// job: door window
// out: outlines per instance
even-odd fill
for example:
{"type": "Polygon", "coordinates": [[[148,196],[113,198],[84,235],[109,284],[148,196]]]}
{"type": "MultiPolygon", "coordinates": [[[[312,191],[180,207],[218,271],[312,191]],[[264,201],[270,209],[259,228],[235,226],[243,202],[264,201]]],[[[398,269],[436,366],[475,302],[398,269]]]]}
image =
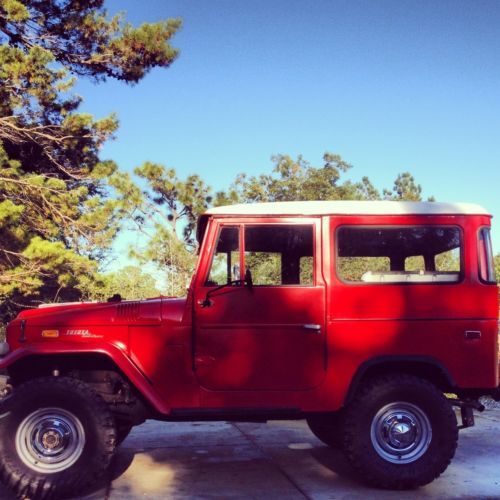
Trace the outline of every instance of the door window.
{"type": "Polygon", "coordinates": [[[239,239],[239,231],[238,227],[221,227],[219,234],[216,249],[213,257],[209,274],[205,286],[219,286],[227,284],[240,279],[240,262],[239,239]]]}
{"type": "MultiPolygon", "coordinates": [[[[274,286],[293,285],[310,286],[314,284],[313,225],[256,225],[244,227],[244,268],[251,273],[253,285],[258,286],[274,286]]],[[[229,284],[242,279],[243,271],[240,267],[239,228],[223,226],[220,230],[215,251],[205,286],[219,286],[229,284]]]]}
{"type": "Polygon", "coordinates": [[[309,225],[263,225],[259,226],[249,226],[245,228],[245,269],[250,271],[254,285],[260,286],[300,285],[304,286],[313,285],[313,227],[309,225]]]}

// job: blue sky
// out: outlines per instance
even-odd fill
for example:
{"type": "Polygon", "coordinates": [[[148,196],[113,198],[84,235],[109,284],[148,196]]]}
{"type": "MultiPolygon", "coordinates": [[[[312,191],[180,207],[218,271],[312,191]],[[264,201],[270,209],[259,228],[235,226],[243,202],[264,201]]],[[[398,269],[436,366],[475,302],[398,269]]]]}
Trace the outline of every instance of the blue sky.
{"type": "Polygon", "coordinates": [[[238,172],[257,174],[271,171],[270,156],[277,153],[301,154],[313,164],[320,165],[324,151],[337,152],[354,167],[347,176],[357,181],[366,174],[378,188],[390,187],[399,172],[410,171],[424,188],[424,196],[433,195],[440,201],[462,201],[483,204],[494,216],[494,251],[500,250],[500,1],[354,0],[343,1],[309,0],[179,0],[107,1],[108,12],[126,11],[132,24],[180,16],[185,24],[172,43],[182,51],[179,58],[169,69],[152,71],[139,85],[131,87],[115,82],[97,85],[81,81],[77,90],[85,97],[84,109],[98,116],[117,111],[121,124],[116,140],[106,146],[102,156],[114,159],[126,171],[148,159],[176,168],[181,176],[196,172],[216,189],[226,188],[238,172]]]}

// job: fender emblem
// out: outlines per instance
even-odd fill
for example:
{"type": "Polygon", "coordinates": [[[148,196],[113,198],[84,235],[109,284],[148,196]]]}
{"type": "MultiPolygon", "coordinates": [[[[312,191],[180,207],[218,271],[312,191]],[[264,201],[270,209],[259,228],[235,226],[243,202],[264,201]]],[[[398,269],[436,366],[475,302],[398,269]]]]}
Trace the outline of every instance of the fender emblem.
{"type": "Polygon", "coordinates": [[[66,331],[65,335],[68,336],[75,336],[85,338],[100,338],[104,337],[102,335],[98,335],[92,334],[89,330],[83,329],[71,329],[66,331]]]}

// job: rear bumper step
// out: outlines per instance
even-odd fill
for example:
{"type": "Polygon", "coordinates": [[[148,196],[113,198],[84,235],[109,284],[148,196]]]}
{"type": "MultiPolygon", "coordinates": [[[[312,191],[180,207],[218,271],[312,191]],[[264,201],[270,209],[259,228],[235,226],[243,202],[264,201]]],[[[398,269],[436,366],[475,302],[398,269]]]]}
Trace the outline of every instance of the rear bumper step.
{"type": "Polygon", "coordinates": [[[494,400],[496,401],[500,401],[500,385],[491,395],[494,400]]]}
{"type": "Polygon", "coordinates": [[[460,408],[462,424],[457,428],[462,429],[474,426],[475,424],[473,410],[478,410],[476,411],[482,412],[485,410],[485,406],[480,403],[476,400],[460,400],[451,400],[452,405],[460,408]]]}

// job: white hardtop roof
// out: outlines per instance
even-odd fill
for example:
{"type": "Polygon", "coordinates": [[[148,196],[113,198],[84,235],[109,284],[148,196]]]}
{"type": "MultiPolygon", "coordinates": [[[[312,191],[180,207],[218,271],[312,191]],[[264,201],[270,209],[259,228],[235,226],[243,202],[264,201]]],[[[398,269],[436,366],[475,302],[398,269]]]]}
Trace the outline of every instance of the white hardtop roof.
{"type": "Polygon", "coordinates": [[[206,215],[409,215],[413,214],[436,215],[460,215],[464,214],[485,215],[490,215],[484,208],[476,204],[462,203],[428,202],[394,201],[297,201],[295,202],[277,202],[246,204],[239,204],[212,208],[206,211],[206,215]]]}

